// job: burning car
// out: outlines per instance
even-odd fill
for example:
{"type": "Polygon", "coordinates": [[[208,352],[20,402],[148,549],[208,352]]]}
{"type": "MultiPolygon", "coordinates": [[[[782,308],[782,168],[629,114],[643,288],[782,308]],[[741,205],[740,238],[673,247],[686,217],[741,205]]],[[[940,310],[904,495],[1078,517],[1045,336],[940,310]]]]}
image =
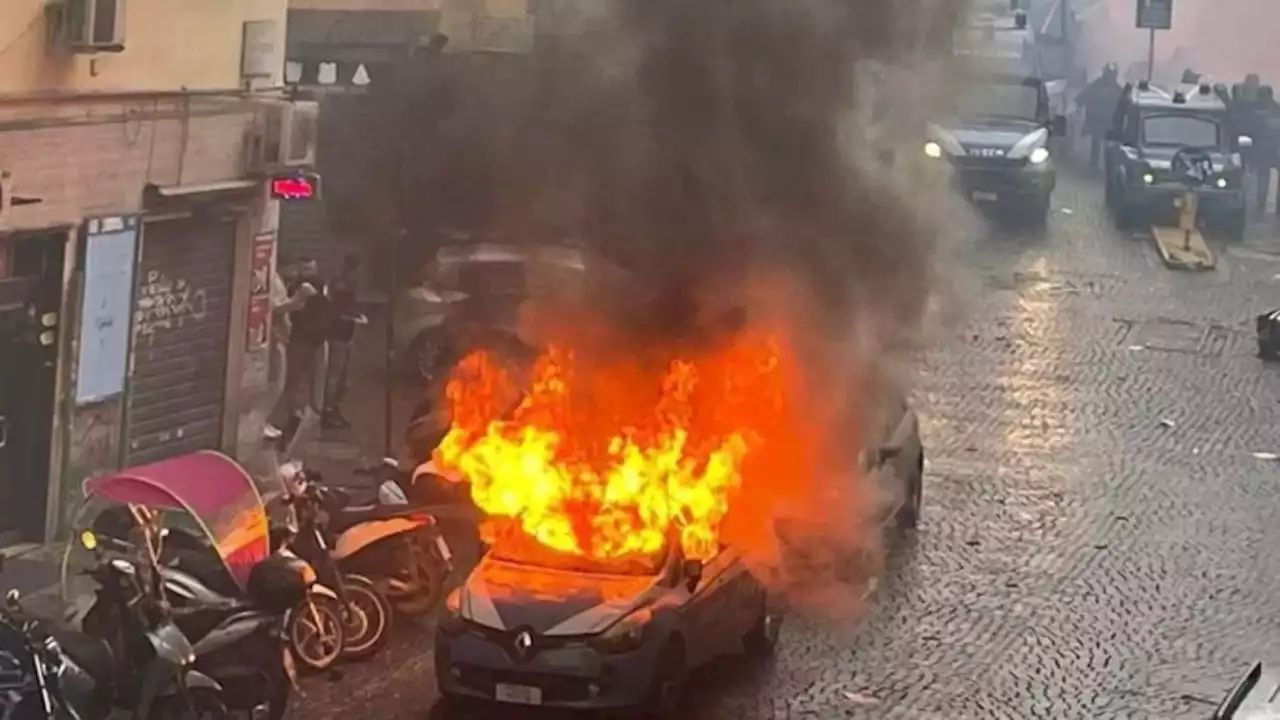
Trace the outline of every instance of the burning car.
{"type": "Polygon", "coordinates": [[[659,551],[600,560],[558,553],[516,531],[495,544],[465,583],[448,598],[435,643],[437,681],[443,698],[470,698],[565,708],[642,708],[659,713],[674,711],[687,672],[719,656],[744,649],[761,655],[773,651],[782,622],[764,587],[747,569],[733,548],[723,548],[706,561],[686,558],[678,542],[668,542],[659,551]]]}
{"type": "Polygon", "coordinates": [[[699,333],[682,327],[676,347],[661,347],[649,337],[621,352],[599,353],[597,345],[547,346],[527,372],[517,372],[486,351],[472,353],[456,366],[445,389],[451,425],[427,465],[465,487],[481,515],[480,535],[490,549],[462,586],[448,597],[436,640],[436,675],[442,697],[575,709],[639,708],[670,713],[689,671],[723,654],[746,649],[768,654],[779,638],[780,607],[764,579],[777,568],[761,559],[780,559],[798,539],[782,526],[779,508],[810,523],[826,512],[830,527],[876,516],[910,527],[918,514],[923,456],[914,415],[906,406],[875,421],[886,423],[862,455],[862,476],[877,492],[844,495],[865,504],[834,511],[846,487],[823,485],[822,442],[829,428],[815,417],[814,394],[803,389],[802,365],[779,335],[751,325],[741,312],[726,312],[699,333]]]}

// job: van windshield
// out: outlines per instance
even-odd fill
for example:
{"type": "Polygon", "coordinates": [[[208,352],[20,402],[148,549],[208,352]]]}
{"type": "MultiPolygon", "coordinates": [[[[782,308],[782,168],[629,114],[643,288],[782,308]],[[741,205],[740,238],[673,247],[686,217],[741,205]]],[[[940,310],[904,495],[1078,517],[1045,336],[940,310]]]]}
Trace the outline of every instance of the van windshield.
{"type": "Polygon", "coordinates": [[[1163,145],[1181,147],[1211,148],[1220,146],[1220,125],[1212,119],[1200,116],[1163,114],[1164,115],[1148,115],[1143,118],[1142,129],[1144,143],[1151,145],[1163,145]]]}
{"type": "Polygon", "coordinates": [[[964,117],[980,117],[984,116],[1009,117],[1033,121],[1037,119],[1039,107],[1039,89],[1032,84],[994,80],[988,81],[976,80],[961,88],[958,100],[960,115],[964,117]]]}

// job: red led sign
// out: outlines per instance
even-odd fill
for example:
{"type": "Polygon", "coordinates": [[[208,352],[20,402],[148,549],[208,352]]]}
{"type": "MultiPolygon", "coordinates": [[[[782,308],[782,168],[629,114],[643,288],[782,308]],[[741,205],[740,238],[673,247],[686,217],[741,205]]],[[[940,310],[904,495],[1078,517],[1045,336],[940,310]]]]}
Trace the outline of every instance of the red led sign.
{"type": "Polygon", "coordinates": [[[312,174],[278,176],[271,179],[270,188],[272,199],[290,201],[315,199],[319,193],[320,179],[318,175],[312,174]]]}

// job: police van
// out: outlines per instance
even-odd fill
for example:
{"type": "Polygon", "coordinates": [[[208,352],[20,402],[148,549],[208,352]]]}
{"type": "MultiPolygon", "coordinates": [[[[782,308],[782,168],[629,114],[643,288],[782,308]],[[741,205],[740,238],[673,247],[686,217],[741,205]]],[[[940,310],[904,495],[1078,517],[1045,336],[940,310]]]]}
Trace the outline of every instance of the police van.
{"type": "Polygon", "coordinates": [[[953,50],[966,67],[956,86],[956,110],[950,118],[930,123],[923,152],[950,173],[951,182],[964,197],[984,207],[996,207],[1022,212],[1037,223],[1046,222],[1051,209],[1051,197],[1056,185],[1056,174],[1049,140],[1066,135],[1066,117],[1055,109],[1051,86],[1040,75],[1034,52],[1034,33],[1028,29],[1026,14],[1018,11],[1011,16],[985,15],[962,31],[953,50]]]}

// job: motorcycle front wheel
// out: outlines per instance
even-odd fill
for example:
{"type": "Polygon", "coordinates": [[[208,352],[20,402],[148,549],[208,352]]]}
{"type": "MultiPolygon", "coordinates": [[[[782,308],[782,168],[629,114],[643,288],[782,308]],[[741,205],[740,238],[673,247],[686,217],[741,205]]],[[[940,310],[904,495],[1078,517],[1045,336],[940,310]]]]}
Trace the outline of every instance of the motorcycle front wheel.
{"type": "Polygon", "coordinates": [[[345,635],[342,657],[349,660],[364,659],[374,654],[385,645],[389,638],[392,622],[393,608],[389,600],[367,578],[347,574],[343,579],[348,604],[345,615],[345,635]]]}
{"type": "Polygon", "coordinates": [[[326,596],[312,594],[300,605],[291,612],[286,631],[295,658],[306,669],[318,672],[328,669],[341,657],[345,639],[342,607],[337,600],[326,596]]]}

